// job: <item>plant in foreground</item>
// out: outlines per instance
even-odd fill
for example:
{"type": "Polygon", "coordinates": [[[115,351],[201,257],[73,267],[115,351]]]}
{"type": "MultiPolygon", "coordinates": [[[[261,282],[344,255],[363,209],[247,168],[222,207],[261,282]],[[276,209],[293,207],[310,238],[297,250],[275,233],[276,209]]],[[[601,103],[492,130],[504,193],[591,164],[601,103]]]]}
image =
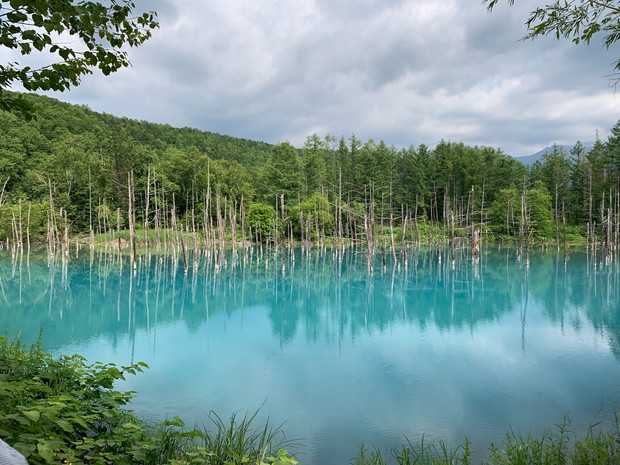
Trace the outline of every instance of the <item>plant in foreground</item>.
{"type": "MultiPolygon", "coordinates": [[[[563,421],[556,425],[556,430],[548,430],[538,437],[529,434],[525,436],[513,431],[506,435],[501,448],[491,444],[489,456],[479,465],[620,465],[620,430],[617,423],[610,431],[601,430],[597,424],[590,428],[585,438],[577,439],[569,434],[570,419],[564,416],[563,421]]],[[[442,440],[427,442],[424,437],[419,443],[412,443],[407,437],[403,444],[390,450],[389,454],[385,455],[376,447],[368,450],[365,444],[361,446],[358,455],[353,461],[353,465],[472,465],[470,443],[467,439],[455,448],[450,448],[442,440]]],[[[618,411],[616,411],[616,420],[620,419],[618,411]]]]}
{"type": "Polygon", "coordinates": [[[18,339],[11,341],[5,336],[0,338],[0,437],[26,457],[31,465],[48,464],[138,465],[145,464],[194,464],[227,465],[232,464],[275,465],[296,464],[295,460],[284,450],[281,429],[268,426],[254,427],[255,414],[238,420],[234,414],[228,423],[213,414],[214,431],[194,429],[188,431],[179,417],[152,426],[133,415],[127,407],[133,396],[133,392],[120,392],[113,389],[114,382],[142,371],[148,365],[139,363],[119,368],[113,364],[100,364],[87,365],[84,358],[77,355],[54,358],[41,350],[40,341],[27,350],[18,339]]]}

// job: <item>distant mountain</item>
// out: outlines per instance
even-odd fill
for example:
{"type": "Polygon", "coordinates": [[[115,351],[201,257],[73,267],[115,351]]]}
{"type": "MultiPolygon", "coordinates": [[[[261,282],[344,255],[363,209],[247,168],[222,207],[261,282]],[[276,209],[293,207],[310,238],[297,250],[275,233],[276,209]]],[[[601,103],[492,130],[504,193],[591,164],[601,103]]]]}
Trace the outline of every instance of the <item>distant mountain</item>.
{"type": "MultiPolygon", "coordinates": [[[[553,151],[553,146],[548,146],[543,149],[533,154],[527,156],[515,157],[515,158],[523,163],[528,166],[533,164],[537,161],[541,159],[545,154],[553,151]]],[[[594,146],[595,142],[581,142],[586,150],[586,151],[590,151],[594,146]]],[[[573,146],[571,145],[557,145],[557,147],[563,148],[568,154],[572,150],[573,146]]]]}

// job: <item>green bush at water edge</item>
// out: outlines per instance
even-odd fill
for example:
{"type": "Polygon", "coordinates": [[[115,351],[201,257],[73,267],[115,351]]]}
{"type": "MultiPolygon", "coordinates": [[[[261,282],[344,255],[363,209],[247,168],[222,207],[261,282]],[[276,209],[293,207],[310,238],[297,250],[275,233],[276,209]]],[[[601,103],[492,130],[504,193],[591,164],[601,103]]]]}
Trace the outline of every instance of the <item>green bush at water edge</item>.
{"type": "Polygon", "coordinates": [[[114,382],[147,369],[146,363],[139,363],[124,367],[98,363],[87,365],[84,358],[78,355],[54,357],[42,351],[39,342],[27,350],[18,339],[10,342],[5,334],[0,341],[0,437],[24,455],[31,465],[48,464],[140,465],[145,464],[236,464],[275,465],[296,464],[295,460],[282,448],[281,429],[268,426],[257,427],[252,424],[256,414],[239,418],[233,414],[228,423],[212,413],[215,432],[200,429],[186,430],[180,418],[151,425],[139,419],[126,409],[133,396],[133,392],[120,392],[113,389],[114,382]]]}

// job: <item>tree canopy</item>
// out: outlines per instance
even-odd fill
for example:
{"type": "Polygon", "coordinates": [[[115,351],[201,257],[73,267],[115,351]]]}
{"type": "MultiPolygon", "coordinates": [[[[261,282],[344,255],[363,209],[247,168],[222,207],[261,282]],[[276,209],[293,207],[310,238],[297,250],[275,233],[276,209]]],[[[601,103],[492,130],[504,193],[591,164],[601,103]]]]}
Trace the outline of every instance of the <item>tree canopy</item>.
{"type": "Polygon", "coordinates": [[[422,241],[450,222],[462,232],[474,225],[504,241],[525,234],[530,239],[558,239],[561,230],[582,237],[602,234],[602,225],[608,223],[609,209],[620,206],[620,122],[613,127],[608,141],[597,141],[589,152],[579,142],[568,152],[558,145],[530,167],[492,147],[472,147],[460,142],[441,141],[433,148],[423,145],[398,148],[382,141],[310,136],[301,150],[286,142],[274,145],[190,129],[120,118],[32,93],[21,97],[39,108],[37,120],[28,122],[9,112],[0,110],[0,239],[18,240],[15,222],[24,219],[31,238],[43,240],[51,213],[58,216],[61,208],[72,233],[104,232],[126,223],[129,207],[128,175],[132,176],[137,221],[148,226],[172,221],[172,209],[176,224],[192,229],[200,224],[218,228],[218,237],[223,237],[225,221],[258,242],[278,240],[288,234],[307,242],[331,236],[356,240],[366,233],[365,215],[373,217],[382,231],[414,222],[419,228],[408,227],[408,235],[422,241]]]}
{"type": "Polygon", "coordinates": [[[151,30],[158,27],[155,12],[136,13],[134,2],[127,0],[111,0],[105,4],[89,1],[58,0],[52,2],[44,0],[12,0],[0,2],[0,46],[13,50],[24,56],[34,53],[52,57],[53,62],[33,67],[16,62],[0,63],[0,109],[18,112],[29,120],[33,114],[33,106],[20,95],[6,92],[15,82],[19,82],[27,91],[46,90],[63,91],[79,84],[81,76],[92,73],[92,68],[98,68],[105,76],[130,64],[124,46],[138,46],[151,37],[151,30]]]}
{"type": "MultiPolygon", "coordinates": [[[[616,0],[555,0],[554,2],[532,10],[526,22],[528,33],[524,38],[531,39],[541,36],[552,35],[559,39],[564,38],[569,39],[576,43],[584,42],[589,44],[594,35],[600,32],[604,35],[604,44],[608,48],[620,39],[620,2],[616,0]]],[[[483,0],[489,10],[493,10],[500,0],[483,0]]],[[[620,71],[620,58],[615,63],[615,69],[620,71]]],[[[510,5],[514,4],[516,0],[507,0],[510,5]]]]}

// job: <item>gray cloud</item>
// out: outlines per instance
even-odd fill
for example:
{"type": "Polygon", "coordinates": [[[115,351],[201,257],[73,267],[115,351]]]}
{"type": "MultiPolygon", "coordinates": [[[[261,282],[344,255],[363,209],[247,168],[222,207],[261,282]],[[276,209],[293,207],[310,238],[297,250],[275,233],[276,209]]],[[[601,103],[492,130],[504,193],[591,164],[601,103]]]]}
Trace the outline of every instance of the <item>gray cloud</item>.
{"type": "Polygon", "coordinates": [[[371,138],[399,146],[425,144],[433,146],[441,139],[498,147],[512,155],[527,155],[553,142],[566,143],[593,139],[595,129],[605,130],[616,123],[618,102],[607,82],[615,56],[596,42],[589,47],[547,38],[534,41],[521,41],[528,12],[536,3],[526,0],[511,8],[502,4],[492,14],[485,11],[484,5],[464,0],[317,0],[250,2],[246,0],[158,0],[148,5],[159,12],[161,27],[147,44],[129,51],[133,66],[110,77],[96,75],[85,78],[82,85],[59,99],[90,105],[94,110],[180,126],[186,126],[270,142],[288,140],[299,146],[313,132],[349,137],[354,132],[362,141],[371,138]]]}

